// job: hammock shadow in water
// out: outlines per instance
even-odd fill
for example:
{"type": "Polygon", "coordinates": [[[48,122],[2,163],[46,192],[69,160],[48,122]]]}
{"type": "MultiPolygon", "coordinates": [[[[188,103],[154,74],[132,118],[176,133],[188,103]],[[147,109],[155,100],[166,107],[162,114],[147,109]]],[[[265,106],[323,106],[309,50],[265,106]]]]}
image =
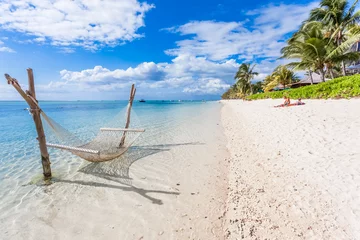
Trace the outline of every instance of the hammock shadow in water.
{"type": "Polygon", "coordinates": [[[81,181],[77,180],[73,181],[67,180],[57,180],[57,182],[73,184],[86,185],[84,186],[101,187],[117,189],[125,191],[135,192],[144,197],[152,201],[153,204],[161,205],[163,204],[162,200],[146,195],[149,193],[157,193],[166,194],[177,195],[181,194],[178,192],[174,192],[157,190],[148,190],[131,186],[123,186],[107,184],[88,181],[90,182],[81,181]]]}
{"type": "Polygon", "coordinates": [[[141,159],[155,154],[161,152],[165,151],[169,151],[170,149],[164,147],[170,147],[190,145],[204,145],[204,143],[196,142],[189,142],[191,143],[170,144],[154,145],[140,146],[136,146],[130,147],[126,153],[119,157],[113,160],[108,162],[96,163],[91,163],[80,169],[79,172],[80,172],[102,178],[108,180],[123,184],[128,186],[119,186],[93,182],[75,181],[70,181],[60,180],[63,182],[94,186],[99,187],[106,187],[120,189],[126,191],[132,191],[136,192],[142,196],[152,201],[152,203],[162,205],[162,200],[154,198],[147,195],[146,194],[150,192],[158,193],[179,195],[179,192],[171,192],[155,190],[147,190],[139,188],[132,186],[131,179],[129,176],[129,170],[131,165],[135,162],[141,159]]]}
{"type": "Polygon", "coordinates": [[[140,146],[136,146],[130,147],[126,153],[115,159],[111,161],[98,163],[91,163],[80,169],[79,172],[86,174],[88,174],[108,180],[127,185],[132,186],[131,180],[132,180],[129,176],[129,170],[132,164],[137,161],[148,156],[156,154],[165,151],[169,151],[170,149],[165,147],[192,145],[202,145],[205,143],[194,142],[190,142],[191,143],[169,144],[156,145],[140,146]]]}
{"type": "Polygon", "coordinates": [[[131,180],[132,180],[129,176],[129,170],[131,165],[135,162],[141,159],[154,154],[165,151],[167,151],[170,149],[160,148],[156,148],[142,147],[137,146],[133,147],[130,147],[126,153],[115,159],[111,161],[105,162],[95,163],[91,163],[80,169],[79,172],[86,174],[88,174],[108,180],[127,185],[132,186],[131,180]]]}

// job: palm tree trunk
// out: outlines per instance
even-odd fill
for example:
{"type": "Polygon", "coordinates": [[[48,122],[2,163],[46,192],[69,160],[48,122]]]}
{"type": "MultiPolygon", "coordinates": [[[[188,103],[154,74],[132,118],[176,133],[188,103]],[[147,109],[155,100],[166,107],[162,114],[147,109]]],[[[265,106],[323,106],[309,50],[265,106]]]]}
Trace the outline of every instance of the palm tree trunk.
{"type": "Polygon", "coordinates": [[[329,69],[329,74],[330,72],[331,79],[334,79],[334,74],[332,69],[329,69]]]}
{"type": "Polygon", "coordinates": [[[253,91],[251,81],[250,84],[250,94],[253,94],[253,91]]]}
{"type": "MultiPolygon", "coordinates": [[[[359,47],[360,41],[356,42],[356,52],[359,52],[359,47]]],[[[357,65],[359,63],[359,59],[358,61],[354,61],[354,65],[357,65]]]]}
{"type": "Polygon", "coordinates": [[[343,76],[346,76],[346,70],[345,63],[343,60],[341,63],[342,67],[341,65],[342,69],[343,76]]]}
{"type": "Polygon", "coordinates": [[[322,82],[325,82],[325,77],[324,70],[323,69],[319,69],[322,82]]]}
{"type": "Polygon", "coordinates": [[[312,86],[314,84],[313,81],[312,71],[309,69],[309,73],[310,79],[312,86]]]}
{"type": "MultiPolygon", "coordinates": [[[[346,72],[345,63],[343,60],[341,63],[342,72],[343,76],[346,76],[346,72]]],[[[342,37],[341,32],[338,33],[337,46],[340,46],[342,43],[342,37]]]]}

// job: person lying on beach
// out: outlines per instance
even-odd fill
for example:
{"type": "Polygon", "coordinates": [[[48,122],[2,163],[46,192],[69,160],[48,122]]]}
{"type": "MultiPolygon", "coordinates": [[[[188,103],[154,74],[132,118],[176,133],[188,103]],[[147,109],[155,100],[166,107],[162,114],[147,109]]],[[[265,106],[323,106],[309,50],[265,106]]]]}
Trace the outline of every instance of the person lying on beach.
{"type": "Polygon", "coordinates": [[[290,98],[285,96],[284,97],[284,103],[276,106],[274,107],[283,107],[291,105],[290,104],[290,98]]]}
{"type": "Polygon", "coordinates": [[[296,105],[303,105],[306,104],[302,102],[301,99],[300,97],[296,103],[296,105]]]}
{"type": "Polygon", "coordinates": [[[297,102],[292,104],[290,102],[290,98],[286,97],[284,97],[285,101],[284,100],[284,104],[281,104],[277,106],[273,106],[276,107],[287,107],[301,105],[305,105],[305,103],[301,101],[301,98],[299,98],[297,102]]]}

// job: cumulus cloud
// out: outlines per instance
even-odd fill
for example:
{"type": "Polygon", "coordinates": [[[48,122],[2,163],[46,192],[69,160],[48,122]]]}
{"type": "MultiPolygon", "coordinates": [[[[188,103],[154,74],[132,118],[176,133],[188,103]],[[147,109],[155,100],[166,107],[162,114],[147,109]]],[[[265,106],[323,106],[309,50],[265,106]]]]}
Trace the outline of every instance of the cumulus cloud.
{"type": "Polygon", "coordinates": [[[274,60],[278,58],[280,54],[280,49],[284,46],[289,34],[297,30],[300,25],[308,16],[310,10],[318,5],[317,1],[306,5],[294,4],[286,5],[284,4],[267,6],[262,8],[247,12],[245,15],[252,18],[242,22],[197,21],[193,21],[180,26],[172,27],[164,30],[189,37],[176,42],[176,48],[171,49],[164,51],[169,55],[176,56],[180,54],[193,54],[196,56],[204,56],[215,61],[231,58],[236,58],[246,61],[256,61],[257,58],[274,60]]]}
{"type": "Polygon", "coordinates": [[[16,52],[12,49],[8,47],[4,46],[4,42],[0,40],[0,52],[5,52],[14,53],[16,52]]]}
{"type": "Polygon", "coordinates": [[[136,83],[140,88],[159,89],[183,89],[187,93],[195,92],[207,94],[218,94],[220,90],[230,86],[228,82],[233,81],[233,75],[239,65],[233,60],[229,60],[221,62],[214,62],[202,57],[195,57],[191,55],[180,55],[173,59],[171,63],[164,63],[144,62],[133,68],[110,70],[101,66],[96,66],[91,69],[87,69],[80,71],[61,70],[60,74],[63,81],[59,83],[55,83],[57,88],[69,86],[73,87],[76,86],[86,87],[103,91],[114,91],[114,90],[128,87],[132,83],[136,83]]]}
{"type": "Polygon", "coordinates": [[[196,82],[195,86],[189,87],[184,88],[183,92],[187,93],[206,94],[220,94],[230,87],[230,85],[226,83],[221,79],[198,79],[200,80],[196,82]]]}
{"type": "Polygon", "coordinates": [[[153,62],[145,62],[140,64],[134,68],[130,67],[126,69],[120,69],[110,70],[101,66],[96,66],[92,69],[88,69],[77,72],[65,70],[62,70],[60,73],[62,79],[66,81],[73,82],[82,82],[90,84],[106,83],[123,82],[149,80],[161,80],[164,70],[161,64],[156,64],[153,62]]]}
{"type": "Polygon", "coordinates": [[[315,3],[308,5],[285,5],[269,6],[246,13],[245,16],[251,16],[253,20],[248,20],[241,22],[193,21],[180,26],[168,28],[164,30],[186,37],[176,43],[177,48],[166,50],[167,54],[175,57],[169,62],[156,63],[152,62],[144,62],[135,67],[111,70],[102,66],[98,66],[80,71],[74,71],[64,70],[60,72],[62,88],[73,88],[77,86],[86,89],[109,92],[128,87],[132,83],[136,83],[140,89],[148,89],[153,94],[173,90],[187,94],[205,95],[210,94],[218,95],[234,83],[233,77],[239,66],[238,60],[257,63],[255,70],[260,73],[253,81],[263,80],[278,64],[284,64],[287,60],[277,60],[280,54],[280,48],[284,46],[287,35],[296,30],[307,15],[310,9],[314,7],[315,3]]]}
{"type": "Polygon", "coordinates": [[[144,21],[145,13],[155,6],[153,5],[135,0],[109,0],[105,1],[99,0],[91,0],[93,1],[81,0],[74,1],[64,0],[3,0],[0,5],[0,27],[5,30],[15,31],[25,33],[33,37],[32,41],[40,43],[50,42],[53,45],[66,47],[73,46],[79,46],[92,50],[105,45],[116,45],[142,37],[137,31],[139,28],[145,26],[144,21]]]}

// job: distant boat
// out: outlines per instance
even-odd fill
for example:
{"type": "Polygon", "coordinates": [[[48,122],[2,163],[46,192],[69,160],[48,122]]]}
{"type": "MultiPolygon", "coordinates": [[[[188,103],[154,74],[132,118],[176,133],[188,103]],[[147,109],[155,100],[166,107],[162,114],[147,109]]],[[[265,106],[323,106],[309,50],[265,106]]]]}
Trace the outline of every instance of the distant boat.
{"type": "Polygon", "coordinates": [[[140,102],[147,102],[143,99],[142,99],[140,100],[138,101],[140,102]]]}

